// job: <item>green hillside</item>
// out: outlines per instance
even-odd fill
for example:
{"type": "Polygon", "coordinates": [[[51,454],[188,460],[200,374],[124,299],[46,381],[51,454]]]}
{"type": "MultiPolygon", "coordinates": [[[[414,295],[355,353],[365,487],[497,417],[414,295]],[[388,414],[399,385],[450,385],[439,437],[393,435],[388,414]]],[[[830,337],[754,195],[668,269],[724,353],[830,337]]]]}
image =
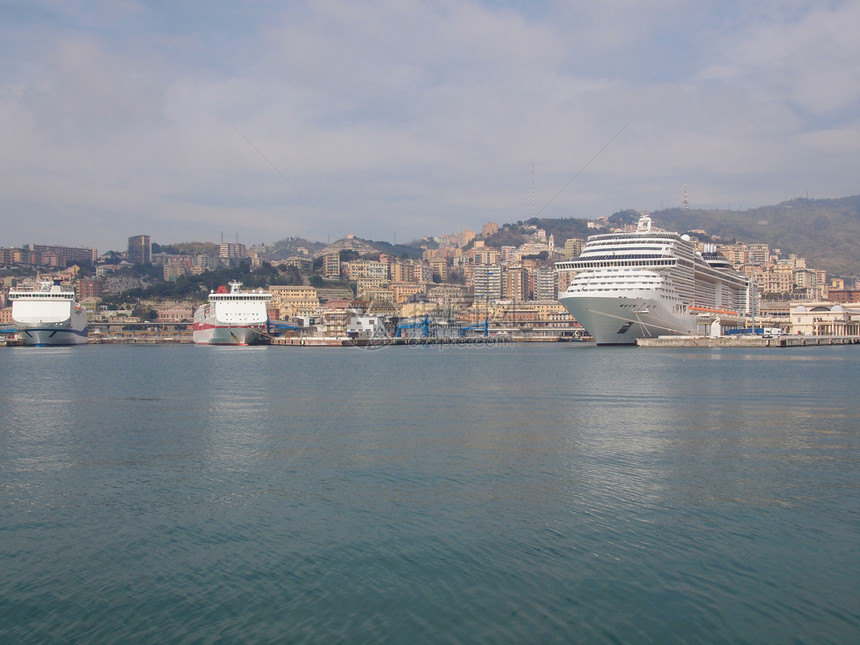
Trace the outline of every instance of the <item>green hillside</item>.
{"type": "Polygon", "coordinates": [[[669,209],[651,213],[655,224],[665,229],[678,231],[705,230],[718,242],[766,243],[773,249],[779,249],[782,254],[794,253],[807,259],[809,267],[825,269],[831,276],[860,277],[860,195],[837,199],[795,199],[775,205],[742,211],[682,209],[669,209]]]}

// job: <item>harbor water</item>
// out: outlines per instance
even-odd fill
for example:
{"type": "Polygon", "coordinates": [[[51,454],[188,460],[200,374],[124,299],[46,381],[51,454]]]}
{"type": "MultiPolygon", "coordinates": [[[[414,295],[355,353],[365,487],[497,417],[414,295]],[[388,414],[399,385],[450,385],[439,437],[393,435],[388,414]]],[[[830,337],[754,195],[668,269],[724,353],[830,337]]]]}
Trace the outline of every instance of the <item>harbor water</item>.
{"type": "Polygon", "coordinates": [[[602,348],[577,343],[361,348],[316,348],[92,345],[62,348],[0,349],[0,641],[4,643],[185,643],[280,642],[301,643],[855,643],[860,635],[860,347],[672,349],[602,348]]]}

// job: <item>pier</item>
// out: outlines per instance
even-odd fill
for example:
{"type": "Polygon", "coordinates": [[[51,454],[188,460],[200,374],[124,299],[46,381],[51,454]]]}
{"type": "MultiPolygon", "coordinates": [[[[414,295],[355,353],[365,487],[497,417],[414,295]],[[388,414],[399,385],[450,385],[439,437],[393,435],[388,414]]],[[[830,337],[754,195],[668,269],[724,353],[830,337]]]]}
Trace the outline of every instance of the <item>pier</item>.
{"type": "Polygon", "coordinates": [[[774,337],[752,336],[662,336],[654,338],[638,338],[636,344],[640,347],[664,348],[675,347],[740,347],[744,348],[759,347],[794,347],[860,344],[860,336],[845,336],[827,335],[819,336],[797,335],[783,335],[774,337]]]}

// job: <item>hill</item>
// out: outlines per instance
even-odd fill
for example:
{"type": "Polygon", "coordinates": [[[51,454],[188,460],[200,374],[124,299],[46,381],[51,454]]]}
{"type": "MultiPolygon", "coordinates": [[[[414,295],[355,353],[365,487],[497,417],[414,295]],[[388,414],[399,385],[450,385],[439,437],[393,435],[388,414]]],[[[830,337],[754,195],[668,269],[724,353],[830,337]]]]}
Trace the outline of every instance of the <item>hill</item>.
{"type": "Polygon", "coordinates": [[[400,257],[420,258],[422,254],[422,249],[419,242],[413,242],[409,244],[400,244],[396,245],[389,243],[362,239],[349,234],[314,253],[316,258],[331,251],[355,251],[359,256],[383,253],[400,257]]]}
{"type": "Polygon", "coordinates": [[[860,195],[836,199],[794,199],[776,205],[741,211],[684,209],[670,209],[653,212],[652,217],[656,224],[665,229],[686,232],[693,230],[705,230],[716,241],[729,242],[767,243],[772,249],[779,249],[782,254],[794,253],[807,259],[809,267],[825,269],[832,276],[851,277],[860,276],[860,195]]]}

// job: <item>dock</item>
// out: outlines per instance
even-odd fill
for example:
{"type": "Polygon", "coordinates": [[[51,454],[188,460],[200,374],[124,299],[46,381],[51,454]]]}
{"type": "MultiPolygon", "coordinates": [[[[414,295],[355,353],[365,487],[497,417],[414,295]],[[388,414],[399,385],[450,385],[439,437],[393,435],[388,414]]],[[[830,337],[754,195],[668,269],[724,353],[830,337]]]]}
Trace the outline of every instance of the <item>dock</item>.
{"type": "Polygon", "coordinates": [[[784,335],[773,337],[751,336],[661,336],[654,338],[638,338],[636,346],[658,348],[681,347],[685,348],[696,347],[737,347],[741,348],[764,347],[789,347],[822,346],[860,344],[860,336],[817,336],[795,335],[784,335]]]}
{"type": "Polygon", "coordinates": [[[516,341],[508,337],[495,337],[469,336],[471,337],[453,338],[418,337],[406,338],[364,338],[298,337],[261,337],[260,344],[299,347],[359,347],[416,346],[438,345],[442,346],[459,345],[484,345],[488,346],[508,344],[516,341]]]}

